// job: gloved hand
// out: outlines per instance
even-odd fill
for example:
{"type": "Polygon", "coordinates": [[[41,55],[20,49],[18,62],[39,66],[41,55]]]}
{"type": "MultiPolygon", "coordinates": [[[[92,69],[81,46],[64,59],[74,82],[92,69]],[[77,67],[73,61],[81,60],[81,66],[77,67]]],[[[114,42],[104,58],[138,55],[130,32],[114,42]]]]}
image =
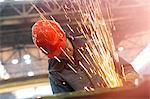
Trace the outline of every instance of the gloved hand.
{"type": "Polygon", "coordinates": [[[135,84],[135,80],[138,79],[139,79],[139,77],[138,73],[134,72],[136,71],[130,71],[132,72],[128,72],[125,76],[124,81],[125,79],[125,86],[134,86],[135,84]]]}

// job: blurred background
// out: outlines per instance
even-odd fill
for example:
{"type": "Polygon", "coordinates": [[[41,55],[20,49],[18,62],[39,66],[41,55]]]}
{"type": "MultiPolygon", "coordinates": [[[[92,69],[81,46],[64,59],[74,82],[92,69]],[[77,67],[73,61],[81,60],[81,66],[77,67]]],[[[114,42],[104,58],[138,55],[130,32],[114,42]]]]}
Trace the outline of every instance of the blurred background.
{"type": "MultiPolygon", "coordinates": [[[[49,19],[55,18],[56,22],[57,20],[63,28],[65,32],[70,33],[71,32],[67,25],[68,23],[74,31],[77,32],[76,30],[77,24],[75,20],[80,20],[80,14],[72,8],[77,6],[70,0],[47,0],[50,6],[47,6],[43,0],[0,0],[0,99],[12,99],[35,98],[39,98],[42,96],[52,95],[51,87],[48,80],[48,64],[47,62],[48,58],[37,49],[33,44],[31,34],[31,28],[34,23],[39,19],[39,15],[31,4],[32,3],[36,5],[40,9],[41,13],[43,10],[47,13],[43,13],[46,18],[49,19]],[[62,6],[67,11],[68,15],[63,11],[62,6]]],[[[149,78],[150,70],[150,9],[150,0],[102,0],[102,3],[109,4],[112,14],[111,16],[115,26],[116,26],[116,30],[112,31],[117,51],[118,51],[119,55],[126,59],[127,61],[131,63],[137,72],[143,77],[149,78]]],[[[105,7],[104,9],[104,15],[105,13],[105,7]]]]}

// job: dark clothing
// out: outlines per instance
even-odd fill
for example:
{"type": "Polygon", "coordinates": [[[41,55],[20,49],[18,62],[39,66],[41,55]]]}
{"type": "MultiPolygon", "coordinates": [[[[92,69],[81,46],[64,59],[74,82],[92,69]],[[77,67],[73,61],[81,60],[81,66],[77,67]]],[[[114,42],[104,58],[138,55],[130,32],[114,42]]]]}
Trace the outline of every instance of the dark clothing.
{"type": "Polygon", "coordinates": [[[84,60],[78,52],[77,49],[79,49],[84,46],[85,40],[80,38],[75,38],[74,40],[70,39],[71,42],[74,48],[74,63],[76,64],[72,64],[68,59],[61,59],[60,58],[61,62],[59,62],[55,59],[49,59],[49,77],[52,88],[53,93],[66,92],[75,91],[84,89],[84,87],[88,87],[94,88],[98,87],[97,83],[100,82],[101,82],[99,77],[100,76],[96,75],[92,78],[91,79],[80,65],[79,67],[79,62],[80,60],[88,71],[90,66],[84,60]],[[73,71],[68,65],[68,64],[72,66],[74,68],[76,72],[73,71]]]}
{"type": "MultiPolygon", "coordinates": [[[[77,37],[77,38],[73,39],[75,40],[70,39],[74,48],[74,63],[76,64],[72,64],[69,60],[65,59],[61,59],[60,58],[61,62],[59,62],[55,59],[49,59],[49,77],[53,93],[68,92],[82,90],[85,88],[83,87],[92,88],[96,88],[101,86],[105,86],[103,84],[103,80],[101,80],[100,76],[97,75],[99,74],[89,73],[92,75],[92,79],[88,73],[80,66],[79,65],[79,61],[81,61],[87,70],[90,72],[90,68],[93,69],[95,68],[86,63],[85,61],[78,52],[77,50],[78,48],[81,52],[82,47],[84,47],[85,41],[84,37],[83,39],[77,37]],[[75,71],[72,70],[68,65],[68,64],[72,66],[73,67],[75,71]]],[[[85,55],[89,55],[85,52],[82,52],[87,54],[85,55]]]]}

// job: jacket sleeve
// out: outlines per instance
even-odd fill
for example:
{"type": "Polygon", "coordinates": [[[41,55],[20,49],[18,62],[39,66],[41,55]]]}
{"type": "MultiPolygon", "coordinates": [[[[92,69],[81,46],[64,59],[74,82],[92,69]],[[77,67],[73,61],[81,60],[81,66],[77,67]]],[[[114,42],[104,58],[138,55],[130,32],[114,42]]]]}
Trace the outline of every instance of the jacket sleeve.
{"type": "Polygon", "coordinates": [[[135,86],[135,81],[136,79],[140,79],[140,78],[139,74],[135,71],[131,64],[126,61],[122,58],[120,58],[120,65],[122,65],[124,70],[124,75],[125,73],[124,77],[125,75],[124,80],[124,85],[127,86],[135,86]]]}

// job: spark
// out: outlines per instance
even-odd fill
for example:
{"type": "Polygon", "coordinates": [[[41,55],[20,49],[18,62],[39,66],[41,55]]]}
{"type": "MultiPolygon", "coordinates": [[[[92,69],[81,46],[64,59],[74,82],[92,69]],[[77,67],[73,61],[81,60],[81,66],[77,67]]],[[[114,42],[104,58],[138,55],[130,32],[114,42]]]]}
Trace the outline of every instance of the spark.
{"type": "Polygon", "coordinates": [[[70,30],[72,33],[76,33],[74,31],[68,23],[67,26],[70,30]]]}
{"type": "Polygon", "coordinates": [[[74,63],[70,56],[60,47],[61,50],[65,56],[69,59],[72,64],[74,64],[74,63]]]}
{"type": "Polygon", "coordinates": [[[69,64],[66,64],[74,71],[77,75],[77,71],[69,64]]]}
{"type": "Polygon", "coordinates": [[[88,75],[91,79],[92,78],[91,74],[89,72],[81,62],[79,60],[79,64],[84,70],[88,75]]]}
{"type": "Polygon", "coordinates": [[[62,62],[61,61],[58,57],[54,56],[54,57],[58,62],[62,62]]]}
{"type": "Polygon", "coordinates": [[[41,19],[46,20],[47,20],[37,7],[32,3],[31,4],[36,10],[39,14],[41,19]]]}
{"type": "Polygon", "coordinates": [[[91,90],[86,86],[85,85],[84,90],[89,92],[91,90]]]}
{"type": "Polygon", "coordinates": [[[91,87],[88,88],[92,91],[95,91],[95,89],[91,87]]]}
{"type": "MultiPolygon", "coordinates": [[[[79,8],[81,15],[82,19],[80,24],[78,21],[78,24],[81,30],[77,29],[82,32],[84,36],[87,40],[88,42],[85,44],[87,52],[89,53],[90,59],[86,59],[91,61],[87,63],[95,66],[97,72],[96,72],[104,81],[108,88],[111,88],[123,86],[122,81],[119,77],[119,75],[115,70],[115,65],[113,59],[113,58],[117,61],[119,61],[118,55],[116,52],[110,28],[112,27],[115,28],[115,27],[110,17],[111,17],[111,12],[109,8],[107,8],[107,13],[109,18],[110,24],[106,24],[101,8],[101,2],[98,0],[85,1],[79,0],[75,0],[75,1],[79,8]],[[82,26],[84,26],[84,27],[86,31],[84,31],[82,26]],[[86,6],[82,7],[82,4],[86,6]],[[91,34],[89,34],[85,33],[87,32],[91,34]],[[90,60],[91,58],[93,60],[90,60]],[[90,63],[94,63],[92,64],[90,63]]],[[[79,52],[84,59],[86,56],[79,52]]],[[[90,70],[93,73],[94,70],[91,70],[91,67],[90,70]]],[[[79,64],[82,66],[84,66],[80,64],[82,63],[79,64]]]]}
{"type": "Polygon", "coordinates": [[[53,16],[50,16],[51,20],[52,19],[55,23],[56,21],[53,16]]]}
{"type": "Polygon", "coordinates": [[[125,70],[123,65],[121,65],[122,71],[122,75],[123,75],[125,82],[126,80],[125,70]]]}
{"type": "Polygon", "coordinates": [[[47,54],[49,53],[41,47],[40,48],[41,50],[47,54]]]}
{"type": "Polygon", "coordinates": [[[86,62],[90,65],[90,64],[86,58],[83,54],[79,49],[77,49],[80,54],[86,62]]]}
{"type": "Polygon", "coordinates": [[[91,73],[94,73],[94,71],[91,67],[90,69],[91,73]]]}

